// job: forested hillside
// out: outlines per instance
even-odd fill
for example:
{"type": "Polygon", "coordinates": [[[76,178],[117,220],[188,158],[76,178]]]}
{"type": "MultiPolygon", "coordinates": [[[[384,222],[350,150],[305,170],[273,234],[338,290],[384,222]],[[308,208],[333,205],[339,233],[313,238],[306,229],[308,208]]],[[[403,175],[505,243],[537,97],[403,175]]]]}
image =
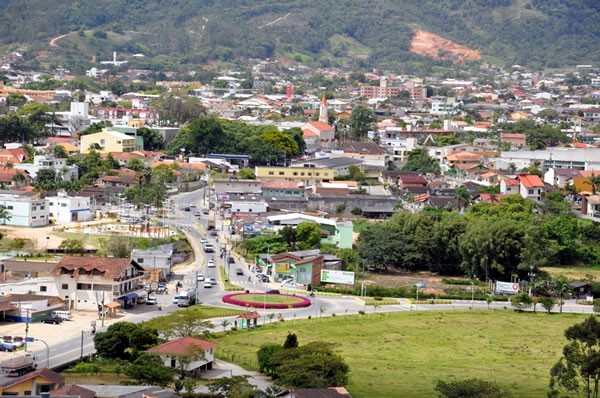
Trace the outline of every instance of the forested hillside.
{"type": "Polygon", "coordinates": [[[114,50],[128,54],[143,53],[150,58],[162,55],[176,57],[176,63],[202,63],[213,59],[236,60],[242,57],[269,57],[276,55],[299,60],[317,61],[325,64],[358,63],[362,66],[382,64],[395,67],[409,61],[416,65],[427,59],[409,52],[410,42],[416,28],[435,33],[481,52],[483,56],[500,62],[549,67],[600,62],[600,53],[593,47],[599,40],[600,3],[596,0],[449,0],[441,2],[436,0],[376,0],[365,2],[350,0],[230,0],[226,2],[211,0],[5,0],[0,3],[0,41],[5,45],[24,46],[38,57],[49,57],[47,49],[71,60],[89,62],[90,56],[107,57],[114,50]],[[48,41],[53,37],[68,33],[79,39],[57,47],[49,47],[48,41]]]}

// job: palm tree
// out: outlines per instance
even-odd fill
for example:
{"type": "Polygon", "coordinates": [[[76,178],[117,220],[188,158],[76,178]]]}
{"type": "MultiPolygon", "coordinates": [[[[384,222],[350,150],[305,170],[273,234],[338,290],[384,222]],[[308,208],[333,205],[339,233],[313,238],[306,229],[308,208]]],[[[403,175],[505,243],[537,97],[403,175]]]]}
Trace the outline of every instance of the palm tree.
{"type": "Polygon", "coordinates": [[[14,169],[14,164],[11,160],[7,161],[4,165],[4,169],[9,170],[14,169]]]}
{"type": "Polygon", "coordinates": [[[563,305],[563,299],[569,295],[570,291],[570,287],[567,279],[566,278],[561,276],[557,278],[554,282],[554,291],[560,301],[559,303],[560,305],[560,313],[562,313],[563,305]]]}
{"type": "Polygon", "coordinates": [[[592,191],[594,195],[599,191],[600,191],[600,173],[598,176],[594,173],[592,173],[590,177],[586,181],[591,185],[592,191]]]}
{"type": "Polygon", "coordinates": [[[5,205],[0,205],[0,221],[1,219],[4,226],[7,223],[5,222],[9,220],[13,217],[10,214],[10,213],[5,205]]]}
{"type": "Polygon", "coordinates": [[[229,320],[224,320],[219,324],[223,327],[224,333],[226,330],[227,326],[229,326],[231,324],[229,320]]]}
{"type": "Polygon", "coordinates": [[[19,170],[17,171],[16,171],[11,180],[15,182],[17,186],[26,181],[26,177],[25,177],[24,173],[19,170]]]}

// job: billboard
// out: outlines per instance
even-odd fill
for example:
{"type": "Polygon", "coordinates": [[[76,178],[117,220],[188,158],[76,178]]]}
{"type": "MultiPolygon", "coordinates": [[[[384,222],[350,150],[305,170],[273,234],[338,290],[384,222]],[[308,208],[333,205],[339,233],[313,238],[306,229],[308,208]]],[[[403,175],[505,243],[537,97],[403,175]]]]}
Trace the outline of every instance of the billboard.
{"type": "Polygon", "coordinates": [[[274,225],[258,224],[254,223],[256,224],[243,224],[243,235],[246,236],[253,236],[267,234],[274,232],[274,225]]]}
{"type": "Polygon", "coordinates": [[[520,291],[520,287],[518,283],[508,282],[503,282],[497,281],[496,284],[496,292],[499,293],[512,294],[516,294],[520,291]]]}
{"type": "Polygon", "coordinates": [[[328,283],[354,284],[354,279],[355,273],[348,271],[326,270],[321,270],[321,282],[328,283]]]}

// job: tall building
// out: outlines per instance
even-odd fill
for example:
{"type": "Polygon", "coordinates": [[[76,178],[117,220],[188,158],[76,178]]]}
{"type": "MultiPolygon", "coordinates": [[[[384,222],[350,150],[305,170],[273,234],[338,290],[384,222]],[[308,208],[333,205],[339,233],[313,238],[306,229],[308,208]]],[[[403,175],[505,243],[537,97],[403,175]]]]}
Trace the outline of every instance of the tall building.
{"type": "Polygon", "coordinates": [[[328,106],[326,98],[324,94],[323,96],[320,103],[319,112],[319,121],[328,124],[328,106]]]}

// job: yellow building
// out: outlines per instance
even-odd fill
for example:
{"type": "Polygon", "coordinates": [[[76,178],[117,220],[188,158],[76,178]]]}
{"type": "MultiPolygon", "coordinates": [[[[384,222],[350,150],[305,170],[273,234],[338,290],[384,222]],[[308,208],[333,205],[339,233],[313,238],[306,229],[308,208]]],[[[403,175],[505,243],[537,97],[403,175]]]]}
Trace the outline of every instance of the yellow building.
{"type": "Polygon", "coordinates": [[[39,396],[42,392],[49,392],[64,385],[64,376],[61,375],[48,368],[41,368],[17,378],[13,378],[1,384],[0,387],[1,395],[18,395],[20,396],[35,395],[39,396]]]}
{"type": "Polygon", "coordinates": [[[135,137],[130,136],[120,132],[112,131],[108,128],[104,128],[101,132],[85,135],[81,137],[81,143],[80,147],[81,153],[89,153],[92,146],[97,147],[96,151],[100,153],[123,152],[132,152],[141,149],[136,143],[135,137]]]}
{"type": "Polygon", "coordinates": [[[325,168],[292,167],[261,166],[255,166],[255,174],[258,179],[283,179],[293,181],[302,181],[308,184],[333,181],[335,173],[333,169],[325,168]]]}

